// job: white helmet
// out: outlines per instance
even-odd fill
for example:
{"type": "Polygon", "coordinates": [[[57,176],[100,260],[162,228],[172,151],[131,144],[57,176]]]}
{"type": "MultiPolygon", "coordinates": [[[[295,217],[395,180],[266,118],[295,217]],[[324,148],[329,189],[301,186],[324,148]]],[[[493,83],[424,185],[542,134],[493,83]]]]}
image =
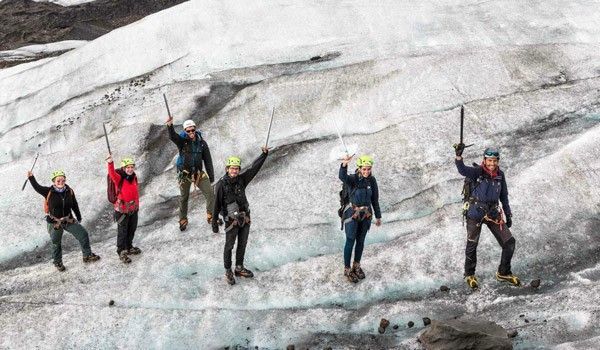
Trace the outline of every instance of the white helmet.
{"type": "Polygon", "coordinates": [[[184,130],[190,127],[194,127],[195,129],[196,125],[193,120],[189,119],[185,121],[184,120],[183,127],[184,130]]]}

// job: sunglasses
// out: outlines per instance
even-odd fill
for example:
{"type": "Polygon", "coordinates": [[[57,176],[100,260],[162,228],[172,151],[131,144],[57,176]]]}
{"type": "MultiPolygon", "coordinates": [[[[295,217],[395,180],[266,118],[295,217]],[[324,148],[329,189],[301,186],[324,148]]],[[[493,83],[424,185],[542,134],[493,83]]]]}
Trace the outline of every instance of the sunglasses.
{"type": "Polygon", "coordinates": [[[487,150],[484,154],[485,157],[492,157],[499,158],[500,155],[498,151],[490,150],[488,152],[487,150]]]}
{"type": "Polygon", "coordinates": [[[189,129],[184,131],[186,131],[186,133],[191,134],[189,133],[194,133],[195,131],[195,129],[189,129]]]}

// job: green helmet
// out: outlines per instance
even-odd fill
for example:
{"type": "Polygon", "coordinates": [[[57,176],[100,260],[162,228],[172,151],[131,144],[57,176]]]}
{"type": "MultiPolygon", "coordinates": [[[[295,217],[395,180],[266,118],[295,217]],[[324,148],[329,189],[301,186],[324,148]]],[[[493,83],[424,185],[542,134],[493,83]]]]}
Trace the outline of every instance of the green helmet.
{"type": "Polygon", "coordinates": [[[123,158],[121,162],[121,167],[125,167],[129,165],[135,165],[134,159],[132,158],[123,158]]]}
{"type": "Polygon", "coordinates": [[[357,159],[356,164],[359,168],[365,166],[373,167],[374,161],[372,157],[368,155],[362,155],[357,159]]]}
{"type": "Polygon", "coordinates": [[[66,173],[62,170],[56,170],[51,173],[51,181],[54,181],[55,178],[61,176],[66,177],[65,174],[66,173]]]}
{"type": "Polygon", "coordinates": [[[231,156],[227,158],[226,163],[226,167],[233,166],[241,167],[241,160],[239,157],[233,156],[231,156]]]}

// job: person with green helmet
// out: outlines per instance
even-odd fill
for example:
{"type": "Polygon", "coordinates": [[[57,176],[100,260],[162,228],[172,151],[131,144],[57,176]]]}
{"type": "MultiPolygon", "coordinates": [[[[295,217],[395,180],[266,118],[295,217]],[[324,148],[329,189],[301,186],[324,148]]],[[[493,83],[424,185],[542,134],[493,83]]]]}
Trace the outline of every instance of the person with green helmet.
{"type": "Polygon", "coordinates": [[[268,152],[267,147],[262,147],[262,154],[254,161],[250,167],[241,172],[242,163],[240,158],[235,156],[228,157],[225,164],[225,175],[215,184],[215,202],[213,212],[212,227],[214,234],[219,232],[218,214],[220,213],[225,223],[225,234],[224,263],[226,282],[233,286],[236,282],[234,275],[249,278],[254,276],[253,272],[244,267],[244,257],[250,229],[250,208],[245,192],[246,187],[257,174],[267,158],[268,152]],[[232,271],[232,251],[237,238],[235,271],[232,271]]]}
{"type": "Polygon", "coordinates": [[[502,248],[501,259],[495,276],[498,281],[505,282],[517,286],[521,284],[520,279],[511,272],[511,262],[516,245],[516,241],[511,232],[512,220],[512,212],[509,204],[507,184],[504,172],[499,168],[500,152],[495,148],[486,148],[483,153],[483,160],[480,166],[465,166],[462,156],[465,146],[461,143],[455,146],[455,164],[460,175],[464,176],[469,179],[470,187],[466,205],[467,239],[465,254],[464,276],[468,286],[473,289],[477,289],[479,285],[475,272],[477,260],[477,248],[482,226],[486,225],[502,248]],[[498,206],[500,201],[502,207],[498,206]]]}
{"type": "Polygon", "coordinates": [[[114,203],[114,219],[117,223],[117,253],[121,261],[126,264],[132,262],[128,255],[136,255],[141,253],[141,249],[132,245],[138,222],[139,198],[139,194],[137,177],[135,171],[135,162],[133,158],[127,157],[122,159],[120,169],[115,170],[111,153],[106,158],[108,169],[108,174],[116,190],[116,200],[114,203]]]}
{"type": "Polygon", "coordinates": [[[368,155],[362,155],[357,160],[356,164],[358,168],[355,174],[348,174],[347,170],[348,164],[353,156],[346,156],[342,161],[339,171],[339,178],[347,188],[349,195],[349,202],[347,206],[341,210],[344,212],[342,217],[346,236],[346,241],[344,249],[344,274],[350,282],[357,283],[360,279],[364,279],[366,276],[360,264],[364,247],[365,238],[367,233],[370,228],[374,213],[376,219],[375,222],[376,227],[381,225],[381,212],[379,204],[379,195],[378,186],[375,178],[372,174],[372,168],[374,161],[372,157],[368,155]],[[353,249],[354,251],[354,261],[350,266],[353,249]]]}
{"type": "Polygon", "coordinates": [[[201,190],[206,200],[206,217],[209,224],[212,222],[214,201],[214,191],[211,185],[214,181],[214,172],[210,150],[207,143],[203,138],[194,121],[190,119],[183,122],[183,131],[178,134],[174,131],[173,118],[170,116],[167,120],[167,126],[170,139],[177,146],[179,153],[176,163],[180,192],[180,202],[179,227],[181,231],[185,231],[188,224],[188,204],[190,191],[192,184],[201,190]],[[205,170],[203,168],[203,162],[205,170]]]}
{"type": "Polygon", "coordinates": [[[82,251],[84,263],[89,263],[97,261],[101,258],[91,251],[88,232],[80,223],[82,219],[78,204],[73,189],[66,184],[66,176],[64,171],[60,170],[52,171],[51,177],[52,187],[41,186],[36,180],[32,172],[28,171],[27,176],[34,190],[45,198],[44,206],[44,210],[46,214],[47,230],[51,238],[53,261],[55,267],[61,272],[66,270],[62,260],[62,246],[61,242],[64,231],[70,232],[78,241],[82,251]],[[72,216],[74,212],[76,219],[72,216]]]}

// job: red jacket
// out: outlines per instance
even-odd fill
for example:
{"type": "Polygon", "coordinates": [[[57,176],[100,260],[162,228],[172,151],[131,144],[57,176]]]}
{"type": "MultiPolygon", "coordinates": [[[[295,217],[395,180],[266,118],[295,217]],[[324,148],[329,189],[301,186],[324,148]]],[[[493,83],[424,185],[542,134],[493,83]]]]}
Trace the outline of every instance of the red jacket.
{"type": "MultiPolygon", "coordinates": [[[[117,200],[114,204],[115,211],[127,213],[139,210],[139,197],[137,177],[134,177],[134,181],[130,182],[124,179],[121,190],[118,194],[117,200]]],[[[118,192],[119,183],[124,175],[123,170],[115,171],[114,167],[114,163],[108,163],[108,173],[115,186],[115,187],[118,192]]]]}

